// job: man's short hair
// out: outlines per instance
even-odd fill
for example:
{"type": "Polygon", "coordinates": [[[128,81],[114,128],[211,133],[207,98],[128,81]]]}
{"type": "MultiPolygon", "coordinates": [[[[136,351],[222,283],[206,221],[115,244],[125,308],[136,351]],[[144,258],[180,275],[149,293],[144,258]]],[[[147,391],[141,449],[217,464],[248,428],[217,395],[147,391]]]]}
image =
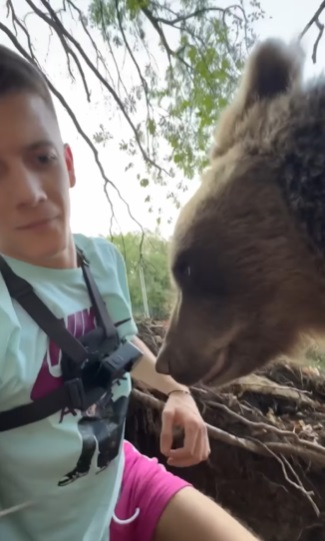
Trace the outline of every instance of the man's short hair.
{"type": "Polygon", "coordinates": [[[55,110],[51,95],[45,78],[39,69],[34,65],[12,50],[0,44],[0,99],[13,93],[26,92],[32,93],[42,98],[46,104],[50,106],[55,114],[55,110]]]}

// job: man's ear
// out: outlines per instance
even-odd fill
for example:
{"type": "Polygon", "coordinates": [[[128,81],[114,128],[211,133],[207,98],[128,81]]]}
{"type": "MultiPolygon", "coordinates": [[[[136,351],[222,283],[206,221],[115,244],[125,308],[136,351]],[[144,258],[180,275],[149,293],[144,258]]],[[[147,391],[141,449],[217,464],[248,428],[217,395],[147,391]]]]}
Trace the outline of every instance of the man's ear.
{"type": "Polygon", "coordinates": [[[75,173],[73,156],[72,151],[69,145],[68,144],[64,144],[64,155],[67,169],[69,176],[70,184],[70,188],[74,187],[76,182],[76,178],[75,173]]]}

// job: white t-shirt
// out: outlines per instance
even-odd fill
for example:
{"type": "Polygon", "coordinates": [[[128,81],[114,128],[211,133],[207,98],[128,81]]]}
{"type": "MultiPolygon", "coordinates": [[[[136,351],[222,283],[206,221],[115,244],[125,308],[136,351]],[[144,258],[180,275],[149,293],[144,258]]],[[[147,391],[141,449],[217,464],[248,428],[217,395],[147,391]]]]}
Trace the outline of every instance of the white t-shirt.
{"type": "MultiPolygon", "coordinates": [[[[31,500],[36,503],[24,510],[0,519],[0,539],[4,541],[109,541],[109,527],[120,490],[124,464],[123,447],[124,428],[128,397],[131,389],[130,375],[115,384],[113,390],[86,412],[59,412],[33,424],[0,433],[0,508],[4,509],[31,500]]],[[[61,352],[16,301],[12,301],[0,273],[0,412],[28,403],[44,395],[62,385],[60,364],[61,352]]],[[[68,329],[77,337],[92,329],[95,324],[91,303],[81,269],[67,269],[61,270],[41,268],[6,257],[13,271],[30,282],[39,296],[57,317],[63,318],[68,329]]],[[[120,336],[129,338],[138,332],[132,317],[124,261],[114,245],[101,238],[90,239],[82,235],[75,235],[75,241],[89,259],[91,271],[114,322],[132,318],[117,328],[120,336]]]]}

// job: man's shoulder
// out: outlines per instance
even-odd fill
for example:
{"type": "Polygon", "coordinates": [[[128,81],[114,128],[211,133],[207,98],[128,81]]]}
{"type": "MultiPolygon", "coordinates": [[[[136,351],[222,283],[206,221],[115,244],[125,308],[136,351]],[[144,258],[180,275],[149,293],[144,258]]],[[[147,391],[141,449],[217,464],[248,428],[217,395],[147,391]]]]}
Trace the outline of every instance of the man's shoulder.
{"type": "Polygon", "coordinates": [[[93,237],[80,234],[74,234],[74,240],[76,245],[83,251],[93,267],[95,271],[97,270],[99,274],[103,274],[107,275],[107,272],[113,272],[113,274],[119,274],[121,267],[124,267],[124,260],[119,250],[114,243],[103,237],[93,237]]]}
{"type": "Polygon", "coordinates": [[[78,233],[73,235],[76,244],[80,249],[84,251],[86,256],[90,258],[94,255],[105,258],[108,264],[107,257],[110,256],[115,259],[120,253],[117,247],[110,241],[104,237],[98,236],[89,236],[82,234],[78,233]]]}

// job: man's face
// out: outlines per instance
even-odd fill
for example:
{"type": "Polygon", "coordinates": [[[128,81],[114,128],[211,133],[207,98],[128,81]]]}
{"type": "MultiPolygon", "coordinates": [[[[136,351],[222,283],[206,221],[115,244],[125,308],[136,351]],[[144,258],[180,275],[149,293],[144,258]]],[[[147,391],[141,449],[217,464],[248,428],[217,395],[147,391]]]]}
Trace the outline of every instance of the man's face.
{"type": "Polygon", "coordinates": [[[45,264],[49,262],[67,249],[70,241],[70,213],[69,190],[75,183],[72,154],[69,147],[64,147],[55,115],[47,104],[37,95],[22,92],[0,98],[0,252],[33,264],[45,264]]]}

